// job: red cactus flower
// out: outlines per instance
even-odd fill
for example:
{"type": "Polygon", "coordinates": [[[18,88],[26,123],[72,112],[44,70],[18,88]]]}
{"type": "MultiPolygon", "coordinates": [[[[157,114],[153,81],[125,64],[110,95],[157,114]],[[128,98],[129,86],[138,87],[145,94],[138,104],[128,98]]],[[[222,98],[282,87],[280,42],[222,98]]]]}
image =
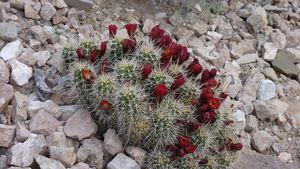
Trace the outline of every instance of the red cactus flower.
{"type": "Polygon", "coordinates": [[[201,73],[202,69],[202,67],[197,58],[195,59],[194,60],[187,68],[188,70],[188,75],[191,76],[196,76],[201,73]]]}
{"type": "Polygon", "coordinates": [[[99,53],[100,57],[104,55],[107,49],[107,42],[105,41],[103,42],[101,42],[99,53]]]}
{"type": "Polygon", "coordinates": [[[199,129],[200,127],[200,123],[197,121],[193,122],[189,122],[189,131],[192,132],[193,132],[199,129]]]}
{"type": "Polygon", "coordinates": [[[137,28],[137,24],[126,24],[125,27],[130,38],[131,37],[132,38],[133,37],[135,33],[137,28]]]}
{"type": "Polygon", "coordinates": [[[163,36],[165,32],[163,29],[159,28],[158,24],[157,26],[153,27],[150,33],[150,35],[149,35],[152,40],[157,40],[163,36]]]}
{"type": "Polygon", "coordinates": [[[89,60],[91,63],[95,63],[97,59],[97,52],[96,48],[95,48],[91,50],[89,56],[89,60]]]}
{"type": "Polygon", "coordinates": [[[184,148],[188,147],[191,143],[190,140],[191,139],[187,137],[189,136],[182,135],[184,136],[180,136],[179,135],[178,140],[179,147],[184,148]]]}
{"type": "Polygon", "coordinates": [[[194,153],[195,152],[197,148],[196,145],[192,144],[190,145],[186,148],[186,151],[189,153],[194,153]]]}
{"type": "Polygon", "coordinates": [[[170,88],[171,90],[175,90],[179,88],[183,85],[185,84],[185,79],[183,75],[181,74],[180,74],[173,83],[170,88]]]}
{"type": "Polygon", "coordinates": [[[159,38],[156,44],[162,47],[164,47],[169,46],[172,42],[172,40],[170,36],[168,35],[164,35],[160,38],[159,38]]]}
{"type": "Polygon", "coordinates": [[[100,65],[99,72],[100,74],[108,72],[109,65],[109,61],[106,57],[106,59],[104,59],[100,65]]]}
{"type": "Polygon", "coordinates": [[[179,56],[178,64],[181,65],[182,64],[189,59],[190,55],[191,54],[187,51],[187,47],[183,46],[185,47],[182,47],[180,51],[179,56]]]}
{"type": "Polygon", "coordinates": [[[142,71],[142,80],[147,79],[149,75],[152,71],[152,67],[151,64],[145,64],[142,71]]]}
{"type": "Polygon", "coordinates": [[[207,87],[203,89],[201,94],[201,98],[204,99],[206,99],[213,98],[214,94],[213,90],[211,88],[207,87]]]}
{"type": "Polygon", "coordinates": [[[81,71],[82,76],[84,80],[88,83],[92,83],[94,79],[94,76],[92,71],[87,69],[83,68],[81,71]]]}
{"type": "Polygon", "coordinates": [[[208,104],[211,109],[218,109],[220,107],[220,103],[219,99],[215,98],[210,98],[206,101],[208,101],[208,104]]]}
{"type": "Polygon", "coordinates": [[[200,113],[206,112],[209,108],[209,105],[207,104],[201,104],[203,105],[199,106],[198,111],[200,113]]]}
{"type": "Polygon", "coordinates": [[[129,51],[135,50],[134,49],[136,45],[136,41],[132,39],[125,39],[122,41],[123,51],[125,53],[127,53],[129,51]]]}
{"type": "Polygon", "coordinates": [[[175,55],[176,51],[172,46],[168,46],[168,48],[167,46],[161,54],[161,61],[163,62],[167,61],[171,59],[171,57],[175,55]]]}
{"type": "Polygon", "coordinates": [[[210,78],[214,78],[216,76],[217,72],[217,70],[213,68],[213,70],[212,68],[209,72],[209,76],[210,78]]]}
{"type": "Polygon", "coordinates": [[[100,106],[100,108],[103,110],[108,110],[110,107],[110,102],[106,100],[102,100],[100,103],[101,108],[100,106]]]}
{"type": "Polygon", "coordinates": [[[166,95],[167,95],[168,91],[168,89],[166,85],[164,84],[159,84],[155,86],[155,93],[156,97],[158,100],[160,102],[162,98],[166,95]]]}
{"type": "Polygon", "coordinates": [[[208,112],[201,113],[198,118],[199,122],[207,124],[210,123],[214,123],[216,120],[216,113],[213,111],[206,111],[208,112]]]}
{"type": "Polygon", "coordinates": [[[84,59],[84,53],[82,49],[81,48],[77,48],[76,51],[76,52],[78,59],[84,59]]]}
{"type": "Polygon", "coordinates": [[[242,149],[243,147],[244,146],[240,143],[235,143],[237,144],[231,144],[229,148],[231,150],[236,150],[237,151],[242,149]]]}
{"type": "Polygon", "coordinates": [[[195,99],[192,99],[192,106],[195,106],[199,104],[199,100],[197,98],[193,98],[195,99]]]}
{"type": "Polygon", "coordinates": [[[202,83],[206,82],[210,77],[210,73],[208,69],[206,69],[202,72],[201,83],[202,83]]]}
{"type": "Polygon", "coordinates": [[[213,87],[217,86],[217,82],[216,79],[212,78],[208,80],[207,79],[207,84],[209,87],[213,87]]]}
{"type": "Polygon", "coordinates": [[[185,149],[179,149],[177,153],[178,157],[184,157],[186,154],[184,150],[185,149]]]}
{"type": "Polygon", "coordinates": [[[109,36],[113,38],[114,38],[117,32],[117,26],[115,25],[109,25],[108,29],[109,27],[109,36]]]}

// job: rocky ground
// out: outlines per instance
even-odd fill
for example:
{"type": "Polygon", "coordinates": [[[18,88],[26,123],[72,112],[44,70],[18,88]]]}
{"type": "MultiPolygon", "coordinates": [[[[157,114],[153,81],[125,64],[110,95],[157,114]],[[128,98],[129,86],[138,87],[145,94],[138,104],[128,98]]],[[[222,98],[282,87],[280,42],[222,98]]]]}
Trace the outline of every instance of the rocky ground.
{"type": "Polygon", "coordinates": [[[244,144],[244,149],[230,168],[236,169],[240,168],[251,169],[285,169],[300,168],[300,4],[298,0],[249,1],[243,0],[222,1],[223,8],[214,15],[209,15],[207,9],[213,10],[214,6],[205,6],[195,3],[187,10],[183,7],[176,6],[180,0],[160,3],[148,0],[131,1],[123,0],[113,0],[109,1],[97,0],[93,3],[88,1],[77,0],[3,0],[0,3],[0,169],[63,169],[67,168],[76,169],[104,168],[113,169],[136,169],[143,165],[146,152],[138,147],[122,147],[122,141],[111,128],[102,136],[96,137],[97,127],[90,115],[62,91],[66,73],[61,55],[63,47],[90,38],[103,37],[103,32],[110,23],[138,23],[143,33],[148,33],[153,26],[158,24],[169,32],[179,43],[187,45],[202,64],[218,68],[220,76],[224,78],[223,88],[230,97],[226,99],[223,108],[232,112],[231,118],[236,122],[232,127],[244,144]]]}

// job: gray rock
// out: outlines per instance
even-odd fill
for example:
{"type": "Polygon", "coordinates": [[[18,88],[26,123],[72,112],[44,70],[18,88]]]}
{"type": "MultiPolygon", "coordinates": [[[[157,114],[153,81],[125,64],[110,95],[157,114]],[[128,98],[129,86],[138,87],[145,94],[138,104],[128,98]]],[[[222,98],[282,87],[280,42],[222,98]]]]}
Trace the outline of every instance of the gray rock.
{"type": "Polygon", "coordinates": [[[281,29],[274,29],[276,30],[272,30],[274,31],[270,33],[270,39],[274,44],[277,48],[282,49],[284,49],[286,45],[287,41],[286,39],[286,35],[279,30],[281,29]]]}
{"type": "Polygon", "coordinates": [[[287,42],[286,47],[294,47],[299,46],[300,36],[300,30],[299,28],[292,31],[288,31],[287,33],[287,35],[286,39],[287,37],[287,42]]]}
{"type": "Polygon", "coordinates": [[[1,59],[0,60],[0,82],[8,83],[9,82],[10,72],[10,71],[6,63],[1,59]]]}
{"type": "Polygon", "coordinates": [[[106,150],[107,151],[112,155],[114,155],[118,153],[122,152],[123,146],[121,141],[119,137],[116,133],[115,130],[111,129],[108,129],[106,133],[104,135],[104,147],[106,150]]]}
{"type": "Polygon", "coordinates": [[[55,131],[61,124],[61,122],[60,122],[50,114],[44,110],[42,109],[33,117],[29,125],[30,131],[36,133],[44,135],[49,135],[55,131]]]}
{"type": "Polygon", "coordinates": [[[121,153],[119,154],[109,163],[108,162],[107,169],[140,169],[139,165],[132,159],[125,155],[126,154],[121,153]]]}
{"type": "Polygon", "coordinates": [[[68,169],[91,169],[88,164],[80,162],[70,168],[68,169]]]}
{"type": "Polygon", "coordinates": [[[43,5],[45,6],[42,6],[40,13],[40,17],[41,15],[42,19],[47,20],[49,21],[55,14],[56,13],[56,9],[53,7],[51,3],[47,2],[43,5]]]}
{"type": "Polygon", "coordinates": [[[292,155],[289,153],[285,152],[281,152],[278,156],[278,157],[282,162],[287,163],[287,162],[292,163],[292,155]]]}
{"type": "Polygon", "coordinates": [[[27,114],[27,108],[28,96],[22,94],[18,92],[15,92],[14,95],[14,97],[12,101],[12,120],[15,122],[19,120],[23,121],[27,120],[28,115],[27,114]]]}
{"type": "Polygon", "coordinates": [[[238,59],[236,61],[237,63],[242,64],[246,64],[254,62],[256,62],[258,58],[258,53],[256,52],[257,53],[246,54],[242,56],[238,59]]]}
{"type": "Polygon", "coordinates": [[[66,3],[65,4],[64,0],[54,0],[53,2],[53,6],[57,8],[64,8],[68,7],[66,3]]]}
{"type": "Polygon", "coordinates": [[[88,11],[92,9],[93,5],[93,1],[91,0],[64,0],[67,5],[73,7],[84,10],[88,11]]]}
{"type": "Polygon", "coordinates": [[[300,71],[298,67],[290,60],[286,52],[281,50],[281,51],[278,52],[275,59],[272,61],[272,65],[274,68],[275,69],[283,73],[288,76],[296,76],[298,75],[300,71]]]}
{"type": "Polygon", "coordinates": [[[34,27],[33,25],[30,29],[31,33],[34,35],[35,39],[41,42],[42,43],[44,43],[49,37],[50,36],[48,32],[43,29],[40,25],[35,25],[34,27]]]}
{"type": "Polygon", "coordinates": [[[96,133],[97,129],[97,125],[96,124],[91,117],[90,113],[86,110],[80,110],[74,114],[68,119],[64,128],[64,133],[65,131],[66,136],[80,140],[87,138],[91,136],[96,133]],[[80,125],[77,124],[82,124],[80,125]]]}
{"type": "Polygon", "coordinates": [[[276,99],[265,102],[259,101],[254,102],[254,104],[256,115],[259,119],[264,120],[268,120],[272,121],[276,120],[279,116],[284,114],[287,110],[288,109],[288,105],[287,103],[277,99],[276,99]]]}
{"type": "Polygon", "coordinates": [[[145,162],[146,154],[147,152],[144,150],[138,147],[131,146],[127,146],[125,150],[127,154],[137,162],[142,169],[143,167],[145,162]]]}
{"type": "Polygon", "coordinates": [[[59,161],[44,157],[45,156],[37,155],[39,156],[35,157],[35,160],[38,164],[40,168],[41,169],[66,169],[63,165],[63,164],[59,162],[59,161]]]}
{"type": "Polygon", "coordinates": [[[14,25],[9,23],[3,22],[1,22],[0,25],[0,38],[4,40],[5,41],[13,41],[17,39],[17,35],[18,35],[17,31],[17,27],[14,25]]]}
{"type": "Polygon", "coordinates": [[[0,158],[0,169],[4,169],[8,168],[7,163],[8,157],[5,155],[1,155],[0,158]]]}
{"type": "Polygon", "coordinates": [[[232,124],[232,128],[234,133],[236,134],[240,134],[244,129],[246,125],[246,121],[245,114],[244,112],[240,110],[236,110],[233,114],[230,115],[230,119],[232,119],[235,123],[232,124]]]}
{"type": "Polygon", "coordinates": [[[274,136],[272,136],[267,132],[263,130],[259,131],[258,131],[252,134],[252,144],[253,148],[259,152],[264,152],[268,149],[269,149],[272,144],[273,144],[275,140],[274,136]]]}
{"type": "Polygon", "coordinates": [[[194,32],[190,30],[183,28],[179,28],[175,33],[174,31],[174,35],[178,40],[181,39],[187,40],[194,35],[194,32]]]}
{"type": "Polygon", "coordinates": [[[278,51],[278,49],[275,45],[275,44],[270,42],[266,42],[265,44],[264,42],[263,49],[263,59],[267,61],[273,61],[275,58],[278,51]]]}
{"type": "Polygon", "coordinates": [[[48,51],[40,51],[32,54],[35,60],[36,58],[37,62],[37,65],[40,67],[45,65],[47,61],[51,56],[50,52],[48,51]]]}
{"type": "Polygon", "coordinates": [[[0,56],[4,61],[7,61],[11,59],[15,58],[20,55],[21,52],[23,48],[23,46],[20,40],[18,40],[8,43],[1,49],[0,56]]]}
{"type": "Polygon", "coordinates": [[[41,17],[39,16],[37,11],[34,10],[32,6],[28,5],[25,5],[24,8],[24,13],[26,18],[35,19],[37,19],[41,17]]]}
{"type": "Polygon", "coordinates": [[[281,162],[281,161],[274,157],[270,155],[265,155],[248,150],[244,150],[243,152],[239,154],[237,160],[234,161],[228,169],[297,169],[298,167],[293,166],[293,165],[281,162]]]}
{"type": "Polygon", "coordinates": [[[246,117],[246,125],[245,130],[251,132],[251,131],[255,131],[257,128],[258,124],[258,120],[255,116],[251,115],[250,115],[246,117]]]}
{"type": "Polygon", "coordinates": [[[262,80],[258,85],[257,93],[257,97],[259,100],[266,101],[271,99],[275,97],[276,93],[276,87],[275,83],[270,80],[262,80]]]}
{"type": "Polygon", "coordinates": [[[43,109],[52,115],[56,118],[58,118],[62,115],[62,111],[61,111],[59,106],[54,102],[51,100],[47,100],[44,102],[34,100],[30,100],[28,103],[28,108],[27,106],[28,112],[28,113],[32,118],[39,110],[43,109]]]}
{"type": "Polygon", "coordinates": [[[286,51],[290,59],[295,63],[300,63],[300,46],[296,47],[298,48],[287,48],[286,51]]]}
{"type": "Polygon", "coordinates": [[[0,113],[2,113],[2,112],[6,107],[10,101],[13,97],[13,93],[14,91],[13,86],[7,84],[2,82],[0,82],[0,113]]]}
{"type": "Polygon", "coordinates": [[[155,26],[155,22],[151,19],[147,18],[148,19],[145,19],[143,26],[142,31],[147,34],[151,32],[152,28],[155,26]]]}
{"type": "Polygon", "coordinates": [[[77,153],[77,160],[81,162],[85,162],[89,164],[90,166],[95,167],[98,169],[102,169],[103,165],[103,146],[101,142],[96,138],[90,138],[92,139],[87,139],[83,140],[82,146],[79,149],[77,153]]]}
{"type": "Polygon", "coordinates": [[[11,165],[21,167],[26,167],[30,166],[33,162],[35,157],[39,154],[45,151],[47,146],[46,140],[45,140],[44,136],[40,135],[31,134],[29,138],[23,143],[18,143],[11,147],[9,151],[9,162],[7,162],[11,165]]]}
{"type": "Polygon", "coordinates": [[[12,143],[13,139],[15,135],[15,132],[16,126],[13,126],[0,124],[0,147],[9,147],[12,143]]]}
{"type": "Polygon", "coordinates": [[[54,132],[50,135],[46,137],[46,140],[49,146],[65,147],[67,147],[67,138],[64,133],[63,131],[56,131],[54,132]]]}
{"type": "Polygon", "coordinates": [[[76,154],[74,152],[74,147],[64,147],[50,146],[49,149],[50,154],[50,158],[55,159],[59,161],[65,165],[67,167],[71,167],[76,161],[76,154]]]}
{"type": "Polygon", "coordinates": [[[31,67],[29,67],[26,65],[22,63],[15,59],[13,59],[8,62],[12,69],[11,75],[13,80],[15,81],[17,85],[22,86],[28,83],[29,81],[29,80],[32,76],[33,71],[31,67]]]}
{"type": "Polygon", "coordinates": [[[17,125],[16,130],[16,139],[20,142],[25,142],[23,141],[27,140],[31,133],[23,124],[20,124],[22,123],[18,121],[16,125],[17,125]]]}
{"type": "Polygon", "coordinates": [[[208,26],[205,22],[201,21],[199,22],[197,22],[189,27],[189,29],[193,30],[196,36],[200,37],[201,36],[205,34],[206,34],[206,33],[209,29],[209,24],[208,26]]]}
{"type": "Polygon", "coordinates": [[[268,78],[274,81],[277,81],[278,79],[276,73],[273,68],[267,68],[263,70],[263,74],[268,78]]]}

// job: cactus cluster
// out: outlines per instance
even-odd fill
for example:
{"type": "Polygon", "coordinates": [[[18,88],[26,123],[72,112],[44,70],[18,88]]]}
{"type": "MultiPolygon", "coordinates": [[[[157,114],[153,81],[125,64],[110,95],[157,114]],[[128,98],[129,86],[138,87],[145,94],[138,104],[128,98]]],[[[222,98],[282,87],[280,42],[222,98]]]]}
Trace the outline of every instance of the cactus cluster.
{"type": "Polygon", "coordinates": [[[219,90],[220,82],[218,78],[216,69],[206,70],[199,62],[197,58],[193,58],[187,47],[176,43],[160,26],[155,26],[147,36],[139,32],[137,24],[126,24],[124,29],[128,32],[118,31],[117,25],[109,25],[107,39],[99,43],[89,41],[83,42],[74,47],[65,47],[63,54],[68,71],[72,77],[72,92],[76,94],[76,100],[89,109],[94,119],[102,129],[110,127],[115,128],[127,145],[141,146],[149,152],[145,167],[153,169],[174,169],[223,168],[229,165],[236,151],[241,149],[242,145],[235,140],[228,127],[231,123],[226,118],[225,114],[219,111],[220,104],[227,96],[219,90]]]}

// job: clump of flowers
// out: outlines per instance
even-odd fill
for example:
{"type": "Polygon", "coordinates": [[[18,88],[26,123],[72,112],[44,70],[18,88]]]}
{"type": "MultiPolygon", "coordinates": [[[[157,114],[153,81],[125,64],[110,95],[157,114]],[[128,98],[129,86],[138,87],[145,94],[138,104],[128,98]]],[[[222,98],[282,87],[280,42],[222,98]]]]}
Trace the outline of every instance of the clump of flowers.
{"type": "Polygon", "coordinates": [[[73,79],[74,92],[78,101],[89,109],[94,119],[101,128],[114,127],[127,145],[141,146],[150,153],[145,167],[153,169],[173,169],[224,168],[229,165],[236,151],[242,149],[242,145],[235,140],[228,127],[231,123],[226,118],[226,113],[219,110],[221,104],[227,95],[219,90],[220,83],[216,69],[207,69],[199,63],[198,59],[192,56],[187,47],[175,42],[170,35],[158,26],[154,27],[148,36],[144,36],[138,29],[137,24],[126,24],[127,35],[120,33],[116,25],[109,25],[108,38],[98,43],[89,41],[83,42],[76,47],[65,48],[63,54],[68,69],[73,79]]]}

